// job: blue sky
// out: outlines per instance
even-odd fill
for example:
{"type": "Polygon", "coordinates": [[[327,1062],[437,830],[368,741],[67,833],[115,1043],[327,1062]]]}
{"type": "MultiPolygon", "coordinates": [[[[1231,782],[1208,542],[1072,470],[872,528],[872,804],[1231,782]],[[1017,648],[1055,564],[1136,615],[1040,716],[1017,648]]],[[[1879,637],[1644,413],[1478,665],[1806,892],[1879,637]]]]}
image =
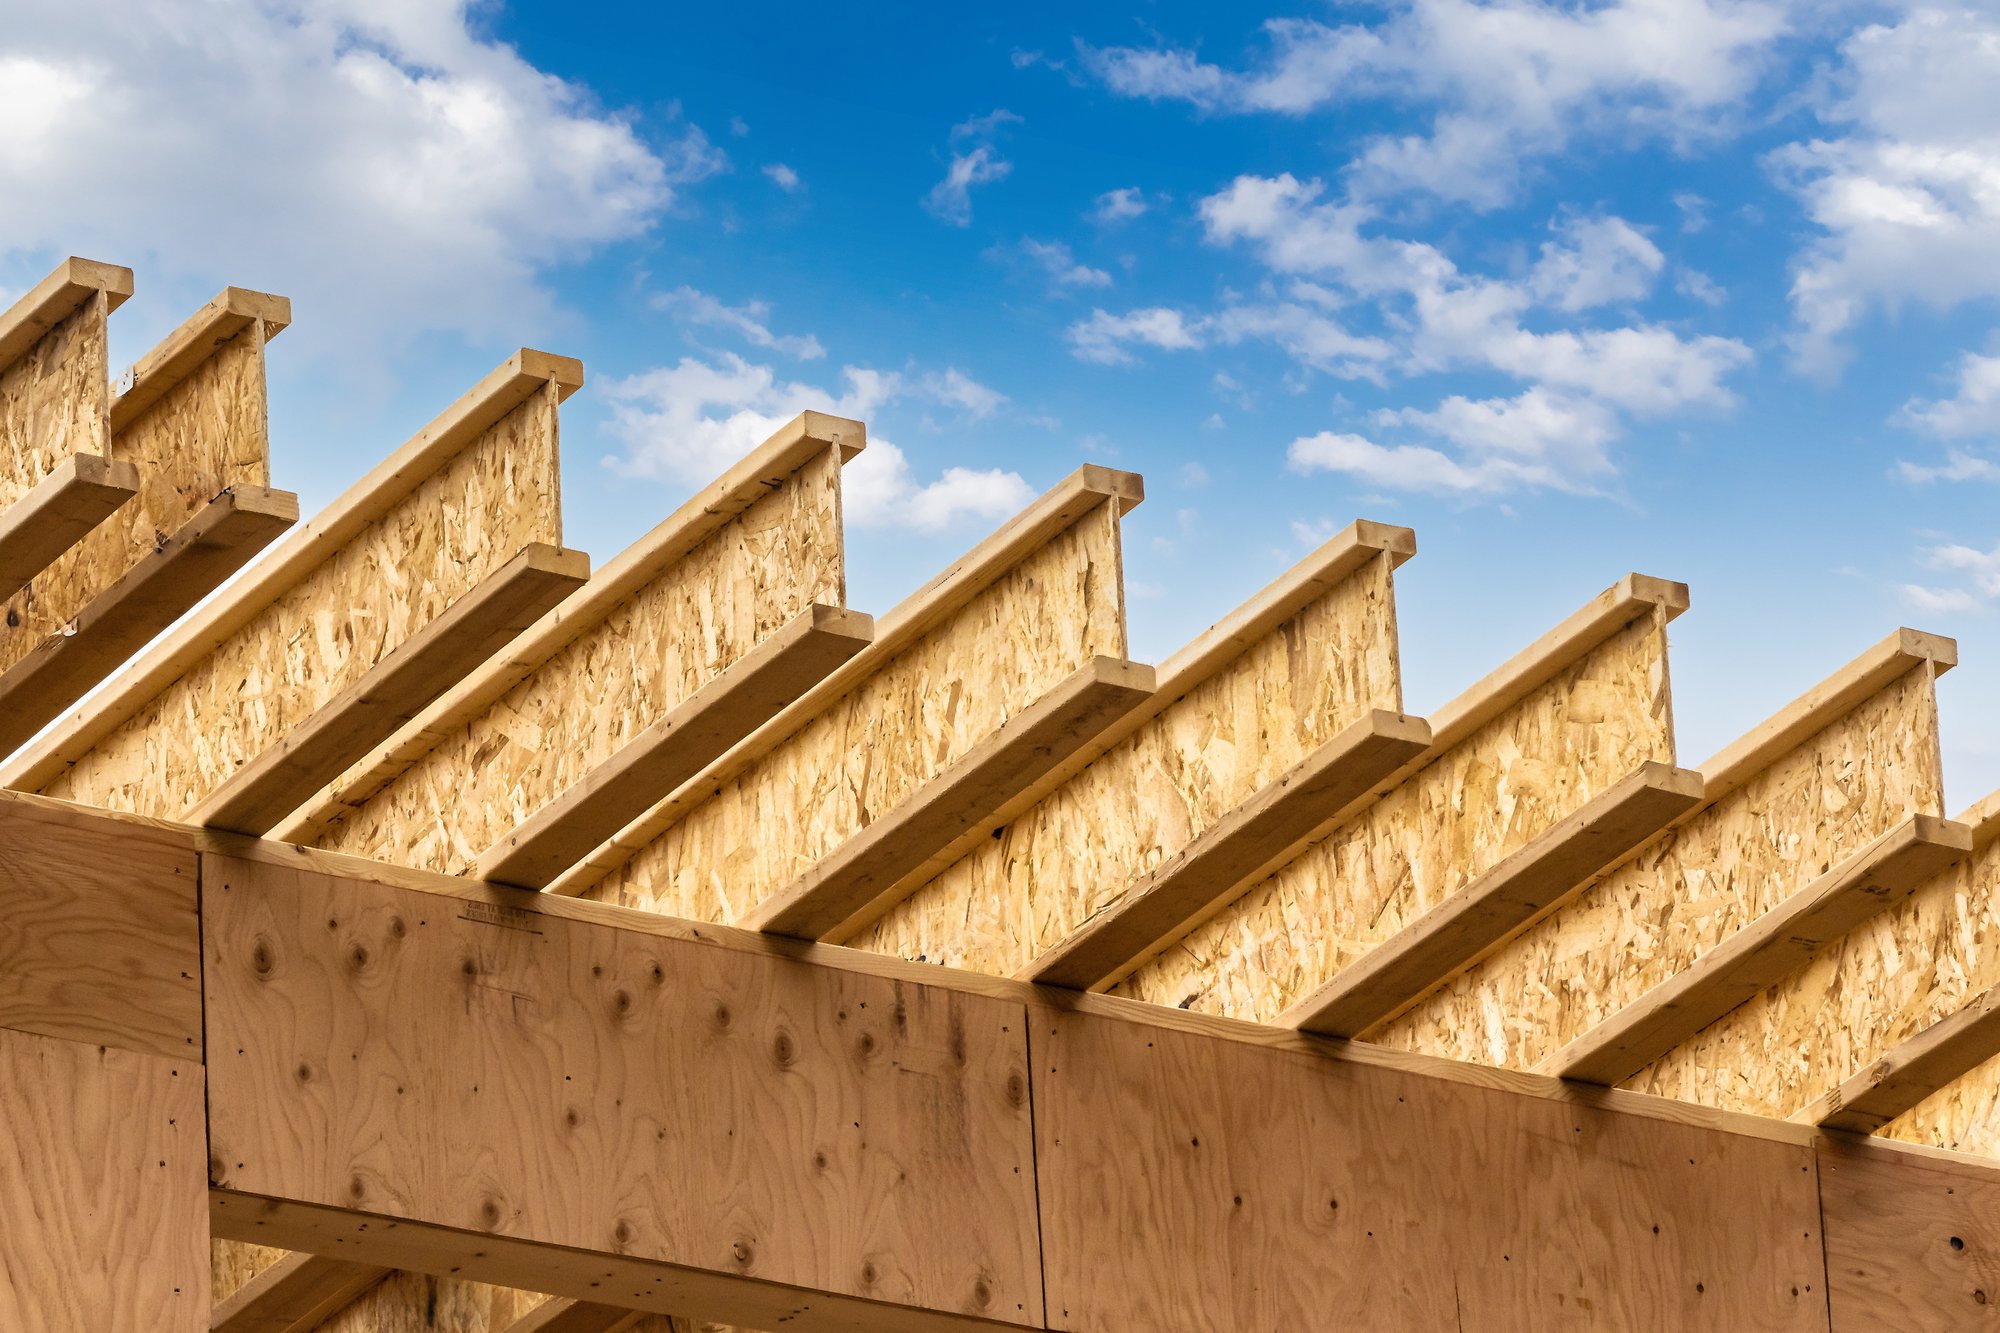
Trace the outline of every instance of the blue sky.
{"type": "Polygon", "coordinates": [[[1942,685],[1949,797],[1954,809],[2000,784],[2000,633],[2000,7],[1679,0],[1227,6],[622,6],[210,0],[172,6],[82,1],[10,12],[0,56],[0,296],[27,286],[65,252],[133,264],[140,295],[114,322],[116,358],[128,360],[226,281],[293,296],[298,322],[273,348],[275,479],[320,504],[518,344],[582,356],[591,382],[564,413],[568,540],[605,560],[781,419],[809,404],[865,417],[877,442],[850,480],[851,603],[879,612],[1036,492],[1086,460],[1144,472],[1150,497],[1126,525],[1134,655],[1158,659],[1355,516],[1414,526],[1421,551],[1398,581],[1408,707],[1429,710],[1629,568],[1690,582],[1695,606],[1674,628],[1676,710],[1684,760],[1695,762],[1901,622],[1958,636],[1965,664],[1942,685]]]}

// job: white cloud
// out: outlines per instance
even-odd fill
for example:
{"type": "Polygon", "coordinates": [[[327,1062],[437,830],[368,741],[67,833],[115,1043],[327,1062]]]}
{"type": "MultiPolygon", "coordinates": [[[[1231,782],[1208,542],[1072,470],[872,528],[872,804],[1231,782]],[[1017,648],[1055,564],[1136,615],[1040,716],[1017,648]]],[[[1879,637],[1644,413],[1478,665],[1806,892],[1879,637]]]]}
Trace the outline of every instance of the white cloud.
{"type": "Polygon", "coordinates": [[[1060,241],[1046,242],[1024,236],[1014,250],[1021,258],[1045,274],[1055,287],[1103,287],[1111,285],[1112,279],[1108,272],[1078,262],[1070,246],[1060,241]]]}
{"type": "Polygon", "coordinates": [[[1399,490],[1457,493],[1498,491],[1504,482],[1497,470],[1469,469],[1445,453],[1423,446],[1385,446],[1356,434],[1324,432],[1295,440],[1288,448],[1288,464],[1300,473],[1327,471],[1344,473],[1372,483],[1399,490]]]}
{"type": "Polygon", "coordinates": [[[971,117],[953,126],[948,134],[953,143],[965,140],[989,140],[1007,125],[1024,123],[1024,118],[1010,110],[999,108],[983,115],[971,117]]]}
{"type": "Polygon", "coordinates": [[[649,228],[683,183],[718,169],[724,160],[691,125],[650,141],[631,118],[599,108],[586,89],[545,73],[469,25],[463,2],[420,0],[394,6],[360,0],[215,0],[197,9],[80,0],[9,11],[0,63],[0,238],[22,263],[72,251],[143,266],[158,279],[199,290],[228,281],[276,289],[296,298],[301,322],[292,337],[325,350],[391,341],[434,328],[488,339],[552,304],[541,273],[649,228]]]}
{"type": "Polygon", "coordinates": [[[1906,423],[1943,438],[1963,438],[1969,436],[2000,437],[2000,356],[1965,353],[1957,365],[1957,388],[1952,397],[1927,402],[1913,399],[1901,410],[1900,417],[1906,423]]]}
{"type": "Polygon", "coordinates": [[[1537,387],[1509,399],[1473,400],[1454,395],[1432,410],[1408,408],[1377,413],[1380,425],[1412,427],[1457,447],[1459,460],[1442,474],[1448,482],[1427,489],[1473,489],[1466,479],[1475,479],[1478,490],[1525,486],[1583,493],[1616,471],[1607,449],[1621,434],[1616,414],[1599,402],[1565,396],[1537,387]]]}
{"type": "Polygon", "coordinates": [[[1665,263],[1664,255],[1646,236],[1621,218],[1608,217],[1566,218],[1557,227],[1557,237],[1542,244],[1540,257],[1529,279],[1529,288],[1540,301],[1561,310],[1574,312],[1608,304],[1638,301],[1648,296],[1665,263]]]}
{"type": "Polygon", "coordinates": [[[972,187],[1004,179],[1011,172],[1012,163],[998,157],[992,145],[980,144],[967,153],[952,155],[945,177],[925,197],[924,204],[927,210],[940,220],[957,227],[969,226],[972,218],[970,192],[972,187]]]}
{"type": "Polygon", "coordinates": [[[1936,466],[1922,465],[1905,460],[1898,462],[1897,472],[1904,480],[1916,484],[1926,484],[1936,481],[1954,482],[1971,480],[2000,481],[2000,465],[1989,459],[1955,449],[1948,451],[1946,462],[1936,466]]]}
{"type": "Polygon", "coordinates": [[[783,163],[773,163],[765,166],[762,170],[764,175],[780,189],[788,193],[794,193],[802,187],[802,181],[796,170],[783,163]]]}
{"type": "Polygon", "coordinates": [[[1600,5],[1557,5],[1538,0],[1408,0],[1380,24],[1331,26],[1309,19],[1273,19],[1264,24],[1270,55],[1256,68],[1230,71],[1176,48],[1079,48],[1086,68],[1114,91],[1125,96],[1185,101],[1205,110],[1302,114],[1335,105],[1380,98],[1423,104],[1433,112],[1429,133],[1371,140],[1351,165],[1355,190],[1367,194],[1416,189],[1482,207],[1498,206],[1513,195],[1522,158],[1554,153],[1582,134],[1638,131],[1682,142],[1705,134],[1755,86],[1766,49],[1784,29],[1783,6],[1754,0],[1616,0],[1600,5]]]}
{"type": "Polygon", "coordinates": [[[2000,78],[2000,20],[1989,11],[1917,6],[1894,24],[1864,27],[1843,43],[1842,94],[1821,116],[1845,135],[1793,145],[1771,159],[1822,232],[1795,267],[1791,294],[1796,324],[1793,353],[1802,368],[1824,376],[1845,362],[1845,336],[1869,309],[1916,303],[1940,309],[2000,294],[2000,78]]]}
{"type": "Polygon", "coordinates": [[[1921,612],[1935,614],[1965,613],[1978,609],[1981,601],[1965,589],[1938,589],[1916,584],[1903,584],[1900,591],[1906,604],[1921,612]]]}
{"type": "Polygon", "coordinates": [[[1199,347],[1202,343],[1178,310],[1164,307],[1153,307],[1114,315],[1102,309],[1094,309],[1088,318],[1071,325],[1066,334],[1074,354],[1082,359],[1107,364],[1126,364],[1135,360],[1126,347],[1140,345],[1169,350],[1183,350],[1199,347]]]}
{"type": "Polygon", "coordinates": [[[1252,339],[1272,342],[1301,364],[1344,378],[1378,379],[1381,364],[1392,355],[1392,347],[1380,338],[1358,335],[1319,310],[1297,302],[1279,301],[1226,306],[1200,327],[1218,342],[1231,345],[1252,339]]]}
{"type": "Polygon", "coordinates": [[[1125,222],[1147,213],[1148,205],[1141,189],[1134,187],[1126,187],[1112,190],[1097,196],[1090,216],[1100,224],[1109,225],[1125,222]]]}
{"type": "MultiPolygon", "coordinates": [[[[754,364],[733,353],[713,362],[686,357],[674,365],[610,382],[604,390],[611,409],[610,432],[626,444],[625,453],[604,461],[620,474],[699,485],[719,474],[800,411],[810,408],[865,420],[899,398],[941,401],[983,416],[1006,399],[954,369],[912,380],[900,374],[859,367],[843,368],[841,392],[780,379],[772,367],[754,364]]],[[[843,470],[843,510],[858,525],[938,532],[972,519],[995,520],[1008,516],[1033,498],[1034,491],[1016,471],[948,466],[933,482],[919,482],[903,449],[874,433],[867,449],[843,470]]]]}
{"type": "Polygon", "coordinates": [[[1937,613],[1958,613],[1976,610],[2000,600],[2000,547],[1985,551],[1959,544],[1933,546],[1920,553],[1921,561],[1931,569],[1962,576],[1963,587],[1938,587],[1911,583],[1903,585],[1901,593],[1907,603],[1921,610],[1937,613]]]}
{"type": "Polygon", "coordinates": [[[711,295],[683,285],[671,292],[656,295],[651,303],[657,308],[674,312],[686,322],[702,326],[724,328],[735,332],[751,345],[803,360],[819,359],[826,351],[817,338],[809,334],[796,336],[773,334],[766,322],[771,309],[767,303],[753,300],[740,307],[730,307],[711,295]]]}

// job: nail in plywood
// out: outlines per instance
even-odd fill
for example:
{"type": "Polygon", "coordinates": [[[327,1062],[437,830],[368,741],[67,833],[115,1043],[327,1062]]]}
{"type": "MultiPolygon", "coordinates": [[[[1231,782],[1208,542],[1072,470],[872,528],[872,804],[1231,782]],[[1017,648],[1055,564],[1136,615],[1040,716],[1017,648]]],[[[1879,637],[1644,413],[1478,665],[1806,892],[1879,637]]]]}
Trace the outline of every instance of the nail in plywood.
{"type": "Polygon", "coordinates": [[[1375,785],[1426,749],[1432,738],[1427,722],[1384,710],[1372,710],[1276,780],[1222,817],[1021,972],[1024,979],[1073,990],[1104,990],[1156,955],[1168,942],[1224,906],[1243,885],[1258,881],[1292,856],[1298,848],[1348,815],[1375,785]]]}
{"type": "Polygon", "coordinates": [[[1280,1018],[1281,1024],[1325,1036],[1351,1038],[1401,1014],[1429,992],[1540,919],[1595,876],[1620,861],[1702,800],[1702,781],[1699,773],[1649,762],[1372,949],[1280,1018]]]}
{"type": "Polygon", "coordinates": [[[0,315],[0,509],[13,504],[53,473],[65,458],[81,454],[102,462],[110,457],[108,315],[133,292],[131,270],[72,257],[0,315]]]}
{"type": "Polygon", "coordinates": [[[1124,982],[1119,994],[1243,1017],[1272,1019],[1366,952],[1648,761],[1672,762],[1673,746],[1666,666],[1665,622],[1687,604],[1685,587],[1634,575],[1622,581],[1430,717],[1434,744],[1383,785],[1384,796],[1124,982]]]}
{"type": "Polygon", "coordinates": [[[845,600],[838,470],[863,443],[861,424],[806,412],[592,576],[589,584],[334,784],[309,810],[279,828],[280,836],[445,871],[460,872],[505,835],[690,699],[759,643],[816,605],[845,600]]]}
{"type": "Polygon", "coordinates": [[[1111,1023],[1089,1015],[1032,1007],[1038,1173],[1050,1327],[1106,1333],[1252,1333],[1337,1326],[1414,1333],[1440,1329],[1824,1330],[1826,1306],[1810,1149],[1684,1125],[1625,1122],[1600,1110],[1290,1055],[1192,1034],[1111,1023]]]}
{"type": "Polygon", "coordinates": [[[1835,1142],[1817,1152],[1825,1236],[1831,1333],[1878,1333],[1882,1330],[1952,1330],[1956,1333],[2000,1330],[2000,1182],[1987,1172],[1981,1179],[1863,1142],[1835,1142]]]}
{"type": "MultiPolygon", "coordinates": [[[[652,1265],[650,1295],[634,1291],[632,1309],[693,1309],[767,1328],[805,1300],[817,1311],[867,1307],[893,1328],[897,1306],[1023,1324],[1041,1312],[1025,1033],[1019,1004],[892,982],[530,911],[504,891],[458,899],[205,853],[203,902],[210,1139],[218,1190],[376,1214],[461,1230],[482,1248],[508,1237],[561,1253],[574,1275],[620,1255],[652,1265]]],[[[259,1211],[260,1229],[218,1227],[234,1239],[271,1239],[365,1263],[370,1252],[302,1241],[259,1211]]],[[[467,1275],[622,1304],[625,1291],[574,1291],[530,1271],[467,1275]]]]}
{"type": "MultiPolygon", "coordinates": [[[[133,568],[162,553],[175,535],[202,521],[203,510],[230,488],[267,488],[270,480],[264,361],[266,340],[290,323],[290,305],[284,298],[230,288],[194,315],[129,372],[136,386],[109,403],[111,459],[135,465],[140,484],[137,496],[16,594],[6,606],[7,631],[0,639],[0,666],[12,666],[82,614],[133,568]]],[[[184,576],[161,586],[177,593],[172,620],[214,588],[184,576]]],[[[276,533],[261,527],[255,531],[268,540],[276,533]]],[[[219,579],[236,566],[211,570],[219,579]]]]}
{"type": "Polygon", "coordinates": [[[0,771],[0,781],[110,808],[173,816],[183,813],[248,760],[352,684],[514,553],[533,542],[559,543],[555,403],[582,374],[574,362],[523,351],[366,477],[113,679],[85,710],[67,714],[0,771]]]}
{"type": "Polygon", "coordinates": [[[205,1333],[209,1326],[208,1234],[201,1066],[0,1028],[0,1328],[15,1330],[87,1330],[91,1333],[205,1333]]]}
{"type": "Polygon", "coordinates": [[[1153,699],[1110,730],[1067,782],[851,941],[861,948],[1004,974],[1016,973],[1096,913],[1109,909],[1130,886],[1372,708],[1401,709],[1391,571],[1415,551],[1414,533],[1366,521],[1354,524],[1162,664],[1153,699]]]}
{"type": "Polygon", "coordinates": [[[1541,1070],[1566,1078],[1609,1086],[1620,1084],[1710,1024],[1802,966],[1831,941],[1915,893],[1922,883],[1971,852],[1970,829],[1932,816],[1918,815],[1889,831],[1696,957],[1689,965],[1546,1058],[1541,1070]]]}
{"type": "Polygon", "coordinates": [[[877,641],[672,798],[647,813],[572,874],[585,877],[615,863],[616,874],[590,889],[590,895],[704,920],[735,921],[904,801],[984,738],[1095,656],[1123,657],[1125,640],[1118,534],[1120,511],[1138,500],[1136,478],[1089,468],[1054,491],[877,622],[877,641]],[[678,817],[649,842],[637,837],[670,813],[678,817]],[[772,827],[789,831],[783,840],[768,836],[772,827]]]}
{"type": "Polygon", "coordinates": [[[17,748],[293,525],[299,517],[296,495],[243,484],[225,491],[203,506],[181,529],[103,590],[75,617],[0,674],[0,754],[17,748]]]}
{"type": "Polygon", "coordinates": [[[1893,635],[1702,768],[1710,803],[1487,959],[1372,1036],[1403,1048],[1515,1067],[1533,1067],[1798,890],[1912,815],[1939,813],[1941,783],[1933,683],[1934,672],[1956,658],[1948,640],[1893,635]],[[1889,681],[1855,704],[1845,682],[1886,677],[1889,681]]]}
{"type": "Polygon", "coordinates": [[[212,1316],[211,1333],[313,1333],[328,1318],[385,1278],[387,1269],[309,1254],[285,1254],[217,1303],[212,1316]]]}
{"type": "Polygon", "coordinates": [[[375,663],[364,676],[214,787],[187,815],[188,822],[250,834],[262,834],[368,748],[406,722],[445,687],[511,639],[588,578],[588,558],[581,553],[535,542],[471,589],[375,663]]]}
{"type": "Polygon", "coordinates": [[[13,595],[135,494],[139,488],[139,474],[132,464],[78,453],[57,461],[51,471],[0,513],[0,598],[13,595]]]}
{"type": "Polygon", "coordinates": [[[751,928],[802,939],[839,939],[874,918],[940,865],[949,863],[1037,798],[1054,771],[1101,732],[1145,701],[1156,685],[1152,668],[1120,659],[1097,656],[998,727],[893,808],[882,813],[793,882],[758,904],[741,923],[751,928]]]}

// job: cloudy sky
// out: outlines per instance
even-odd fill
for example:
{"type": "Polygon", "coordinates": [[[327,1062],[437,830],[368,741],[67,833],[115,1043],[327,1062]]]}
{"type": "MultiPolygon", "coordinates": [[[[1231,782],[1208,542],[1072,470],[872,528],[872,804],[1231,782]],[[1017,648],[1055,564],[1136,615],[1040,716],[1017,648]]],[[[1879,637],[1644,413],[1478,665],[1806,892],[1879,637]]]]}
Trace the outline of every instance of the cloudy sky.
{"type": "Polygon", "coordinates": [[[1959,637],[1965,663],[1942,687],[1952,808],[2000,785],[2000,7],[1708,0],[1418,0],[1404,4],[1024,6],[509,6],[426,0],[17,1],[0,34],[0,296],[12,297],[67,252],[133,265],[140,294],[114,321],[115,359],[130,360],[224,282],[292,296],[298,322],[273,349],[275,479],[321,504],[519,344],[582,356],[591,382],[564,412],[567,538],[605,560],[783,419],[807,405],[868,419],[875,444],[848,479],[853,605],[878,612],[1080,461],[1143,471],[1150,497],[1126,525],[1134,655],[1157,660],[1355,516],[1413,525],[1421,551],[1399,578],[1408,707],[1426,712],[1628,569],[1689,581],[1695,601],[1673,636],[1682,759],[1692,764],[1901,622],[1959,637]]]}

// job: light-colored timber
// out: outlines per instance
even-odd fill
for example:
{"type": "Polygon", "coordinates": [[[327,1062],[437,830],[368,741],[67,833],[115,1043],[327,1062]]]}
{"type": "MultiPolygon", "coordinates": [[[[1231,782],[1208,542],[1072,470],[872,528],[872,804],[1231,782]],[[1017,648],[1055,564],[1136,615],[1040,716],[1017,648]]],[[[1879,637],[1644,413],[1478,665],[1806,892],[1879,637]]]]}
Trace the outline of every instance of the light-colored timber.
{"type": "Polygon", "coordinates": [[[128,427],[214,355],[216,348],[234,339],[253,324],[261,324],[265,338],[273,337],[292,323],[290,300],[281,296],[230,286],[206,304],[138,362],[127,368],[116,387],[110,414],[114,434],[128,427]]]}
{"type": "Polygon", "coordinates": [[[620,1333],[632,1327],[644,1316],[618,1308],[579,1300],[551,1299],[508,1326],[504,1333],[620,1333]]]}
{"type": "Polygon", "coordinates": [[[292,1254],[278,1260],[215,1306],[210,1325],[211,1333],[312,1333],[323,1321],[385,1278],[387,1269],[308,1254],[292,1254]]]}
{"type": "Polygon", "coordinates": [[[336,773],[430,702],[452,681],[506,643],[588,578],[589,559],[584,553],[543,544],[530,545],[387,654],[349,688],[209,792],[186,816],[190,822],[258,835],[275,825],[336,773]]]}
{"type": "Polygon", "coordinates": [[[1378,709],[1369,713],[1227,815],[1127,891],[1113,907],[1097,915],[1023,972],[1027,980],[1073,990],[1105,989],[1119,981],[1194,923],[1222,907],[1243,884],[1252,882],[1350,814],[1385,774],[1400,769],[1433,741],[1426,721],[1378,709]]]}
{"type": "Polygon", "coordinates": [[[115,310],[134,294],[134,275],[130,268],[74,257],[66,259],[0,315],[0,369],[9,366],[101,291],[107,299],[108,310],[115,310]]]}
{"type": "Polygon", "coordinates": [[[1988,989],[1947,1017],[1917,1033],[1835,1088],[1793,1114],[1792,1120],[1850,1133],[1872,1134],[1962,1076],[1968,1074],[2000,1052],[2000,990],[1988,989]]]}
{"type": "Polygon", "coordinates": [[[1372,949],[1284,1015],[1279,1023],[1328,1037],[1352,1038],[1402,1013],[1429,992],[1536,921],[1588,881],[1700,804],[1704,790],[1700,773],[1651,761],[1372,949]]]}
{"type": "Polygon", "coordinates": [[[1971,830],[1964,825],[1920,814],[1885,834],[1697,958],[1694,963],[1552,1055],[1543,1064],[1544,1072],[1583,1082],[1614,1086],[1811,958],[1823,946],[1915,890],[1918,885],[1972,851],[1971,830]]]}
{"type": "Polygon", "coordinates": [[[75,453],[58,462],[52,471],[0,515],[0,598],[13,595],[139,491],[139,475],[133,464],[75,453]]]}

